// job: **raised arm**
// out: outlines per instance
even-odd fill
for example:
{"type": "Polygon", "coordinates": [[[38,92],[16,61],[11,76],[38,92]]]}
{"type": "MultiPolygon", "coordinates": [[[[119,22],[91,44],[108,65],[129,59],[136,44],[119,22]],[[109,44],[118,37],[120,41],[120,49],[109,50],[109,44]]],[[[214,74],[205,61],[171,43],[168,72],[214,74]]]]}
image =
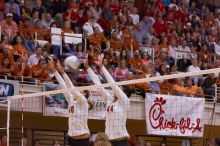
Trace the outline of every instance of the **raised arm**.
{"type": "MultiPolygon", "coordinates": [[[[60,70],[61,73],[64,79],[65,83],[68,89],[69,88],[75,88],[75,87],[72,82],[68,76],[64,71],[61,65],[60,64],[60,63],[57,64],[58,70],[60,70]]],[[[75,96],[73,97],[78,100],[78,99],[84,102],[87,102],[87,100],[83,94],[82,94],[77,90],[76,90],[71,93],[75,96]]]]}
{"type": "MultiPolygon", "coordinates": [[[[64,80],[63,79],[61,75],[57,72],[53,63],[51,61],[48,65],[48,68],[50,71],[51,72],[54,74],[62,90],[63,89],[67,89],[67,87],[64,80]]],[[[64,95],[68,103],[69,103],[70,99],[74,97],[69,93],[64,93],[64,95]]]]}
{"type": "MultiPolygon", "coordinates": [[[[118,99],[128,100],[128,97],[127,96],[118,85],[112,85],[111,87],[117,96],[118,99]]],[[[99,57],[100,66],[103,73],[108,83],[115,83],[115,82],[111,75],[110,74],[102,64],[101,61],[102,63],[102,59],[99,57]]]]}
{"type": "MultiPolygon", "coordinates": [[[[95,85],[101,85],[101,81],[100,80],[94,72],[88,65],[88,61],[86,59],[85,64],[86,69],[87,67],[87,71],[91,79],[95,85]]],[[[101,91],[103,95],[103,97],[107,98],[106,99],[110,97],[111,97],[110,93],[105,90],[104,87],[100,87],[101,91]]]]}

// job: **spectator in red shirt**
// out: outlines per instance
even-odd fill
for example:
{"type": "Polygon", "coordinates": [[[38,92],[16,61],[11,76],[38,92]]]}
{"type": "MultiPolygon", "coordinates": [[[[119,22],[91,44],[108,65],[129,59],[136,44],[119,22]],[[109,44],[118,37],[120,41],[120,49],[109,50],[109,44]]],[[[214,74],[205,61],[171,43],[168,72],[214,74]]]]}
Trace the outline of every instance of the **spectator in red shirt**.
{"type": "Polygon", "coordinates": [[[165,32],[166,30],[166,28],[162,21],[162,19],[160,16],[159,19],[158,17],[156,21],[153,25],[153,29],[154,28],[157,36],[160,36],[162,32],[165,32]]]}

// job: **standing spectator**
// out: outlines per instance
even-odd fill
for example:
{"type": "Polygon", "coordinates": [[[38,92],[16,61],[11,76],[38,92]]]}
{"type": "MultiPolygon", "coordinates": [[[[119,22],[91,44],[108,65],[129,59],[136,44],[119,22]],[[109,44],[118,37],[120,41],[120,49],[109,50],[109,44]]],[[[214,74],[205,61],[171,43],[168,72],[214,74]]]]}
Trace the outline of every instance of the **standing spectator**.
{"type": "Polygon", "coordinates": [[[42,48],[38,46],[37,48],[36,46],[35,53],[30,56],[28,60],[28,63],[30,66],[37,65],[40,59],[43,58],[42,53],[42,48]]]}
{"type": "Polygon", "coordinates": [[[17,35],[17,30],[18,32],[17,28],[17,24],[13,21],[13,14],[11,13],[7,13],[6,16],[6,20],[2,20],[0,23],[1,28],[2,26],[2,34],[6,36],[11,40],[17,35]]]}
{"type": "Polygon", "coordinates": [[[14,2],[14,0],[9,0],[5,5],[5,9],[6,13],[9,13],[12,6],[16,7],[15,8],[15,12],[20,18],[20,9],[17,3],[14,2]]]}

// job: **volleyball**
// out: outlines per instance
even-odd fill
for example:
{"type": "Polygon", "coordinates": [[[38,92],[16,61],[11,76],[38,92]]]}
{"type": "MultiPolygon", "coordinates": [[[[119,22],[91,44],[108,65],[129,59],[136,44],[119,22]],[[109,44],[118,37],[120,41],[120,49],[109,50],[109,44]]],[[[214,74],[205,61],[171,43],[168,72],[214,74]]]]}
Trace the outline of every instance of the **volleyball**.
{"type": "Polygon", "coordinates": [[[77,70],[80,64],[80,62],[78,58],[79,57],[77,57],[73,55],[68,57],[64,60],[64,63],[65,67],[70,69],[77,70]]]}

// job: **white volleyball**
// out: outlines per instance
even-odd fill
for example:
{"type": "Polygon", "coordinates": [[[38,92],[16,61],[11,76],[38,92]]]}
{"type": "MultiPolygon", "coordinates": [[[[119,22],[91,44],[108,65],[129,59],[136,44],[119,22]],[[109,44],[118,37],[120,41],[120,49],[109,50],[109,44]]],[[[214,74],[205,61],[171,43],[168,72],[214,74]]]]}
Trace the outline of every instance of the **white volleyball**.
{"type": "Polygon", "coordinates": [[[77,70],[80,64],[80,62],[78,58],[79,57],[77,57],[73,55],[68,57],[64,60],[64,63],[65,67],[70,69],[77,70]]]}

